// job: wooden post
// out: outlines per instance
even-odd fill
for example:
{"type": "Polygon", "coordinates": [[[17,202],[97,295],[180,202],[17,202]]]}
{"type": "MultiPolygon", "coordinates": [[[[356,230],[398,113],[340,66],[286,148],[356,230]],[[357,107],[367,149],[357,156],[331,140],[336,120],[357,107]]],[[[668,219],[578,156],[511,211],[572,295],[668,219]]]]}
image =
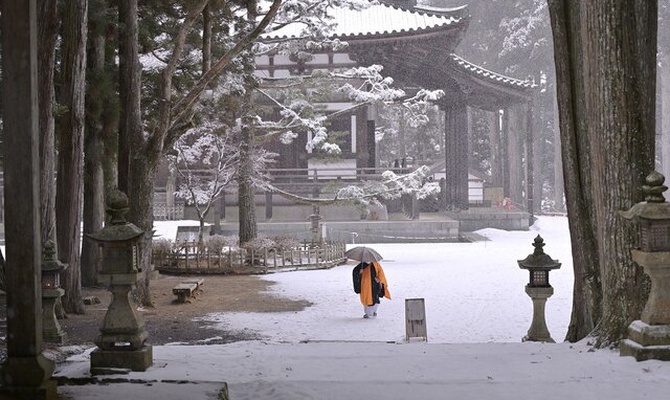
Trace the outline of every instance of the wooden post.
{"type": "Polygon", "coordinates": [[[2,367],[0,377],[4,386],[1,391],[16,397],[41,399],[56,395],[55,382],[49,381],[56,365],[43,356],[42,331],[42,316],[40,210],[39,181],[40,177],[39,159],[37,65],[36,0],[2,1],[2,70],[3,86],[2,95],[5,148],[4,160],[6,261],[7,309],[14,312],[7,312],[7,358],[2,367]]]}
{"type": "Polygon", "coordinates": [[[447,209],[467,209],[469,205],[468,182],[468,148],[467,125],[467,110],[465,106],[452,104],[444,108],[445,114],[445,165],[446,185],[445,200],[447,209]]]}
{"type": "Polygon", "coordinates": [[[535,211],[534,195],[535,193],[534,172],[534,164],[535,160],[534,149],[535,144],[533,132],[533,102],[528,100],[526,111],[526,144],[526,191],[527,211],[530,215],[530,220],[529,225],[532,225],[535,211]]]}
{"type": "Polygon", "coordinates": [[[273,217],[273,195],[271,191],[267,191],[266,193],[265,191],[265,212],[266,220],[270,221],[273,217]]]}

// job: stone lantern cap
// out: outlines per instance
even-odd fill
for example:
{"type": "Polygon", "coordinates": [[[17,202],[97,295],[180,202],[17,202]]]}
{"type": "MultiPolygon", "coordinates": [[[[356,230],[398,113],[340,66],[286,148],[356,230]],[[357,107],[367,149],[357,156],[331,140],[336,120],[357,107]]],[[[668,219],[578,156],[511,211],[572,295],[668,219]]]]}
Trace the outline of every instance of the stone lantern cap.
{"type": "Polygon", "coordinates": [[[560,268],[561,264],[556,260],[553,259],[548,255],[544,253],[543,248],[545,244],[543,239],[539,234],[534,240],[533,246],[536,248],[533,253],[529,255],[523,260],[518,260],[519,267],[523,269],[534,270],[546,270],[546,271],[560,268]]]}
{"type": "Polygon", "coordinates": [[[109,216],[109,222],[103,229],[96,233],[87,235],[93,239],[100,242],[129,241],[137,238],[143,235],[145,232],[135,225],[127,221],[125,216],[129,209],[129,201],[127,196],[122,192],[118,190],[113,190],[108,196],[106,200],[106,212],[109,216]]]}
{"type": "Polygon", "coordinates": [[[43,258],[41,266],[41,270],[44,272],[50,272],[57,273],[63,270],[67,269],[67,265],[59,261],[56,256],[56,252],[55,245],[53,241],[50,240],[44,243],[43,250],[43,258]]]}
{"type": "Polygon", "coordinates": [[[645,185],[641,186],[645,196],[645,201],[637,203],[627,211],[620,211],[620,214],[623,218],[634,221],[642,219],[649,220],[670,220],[670,203],[666,202],[663,193],[669,188],[663,185],[665,178],[661,173],[654,171],[645,178],[645,185]]]}

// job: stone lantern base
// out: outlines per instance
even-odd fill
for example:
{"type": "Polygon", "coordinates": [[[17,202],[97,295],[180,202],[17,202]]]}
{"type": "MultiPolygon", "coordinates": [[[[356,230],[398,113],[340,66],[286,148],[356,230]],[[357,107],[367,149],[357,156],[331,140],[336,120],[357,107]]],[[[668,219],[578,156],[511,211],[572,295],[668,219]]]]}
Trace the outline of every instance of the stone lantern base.
{"type": "Polygon", "coordinates": [[[531,325],[527,333],[527,335],[522,338],[522,341],[529,341],[555,343],[550,334],[546,325],[545,314],[545,305],[548,298],[552,296],[554,292],[553,287],[535,287],[527,285],[525,289],[526,292],[533,301],[533,317],[531,325]]]}
{"type": "Polygon", "coordinates": [[[63,296],[65,291],[60,288],[55,289],[43,289],[42,293],[43,305],[43,312],[42,316],[43,326],[43,340],[46,342],[61,344],[65,343],[67,335],[62,329],[55,315],[55,305],[57,300],[63,296]]]}
{"type": "Polygon", "coordinates": [[[629,326],[628,330],[629,338],[622,341],[620,345],[620,356],[633,356],[638,361],[643,361],[651,359],[666,361],[670,361],[670,325],[650,325],[640,320],[636,320],[629,326]]]}
{"type": "Polygon", "coordinates": [[[152,346],[148,345],[144,345],[136,350],[103,350],[99,348],[90,353],[91,374],[103,374],[110,369],[129,369],[133,371],[146,371],[153,363],[152,350],[152,346]]]}

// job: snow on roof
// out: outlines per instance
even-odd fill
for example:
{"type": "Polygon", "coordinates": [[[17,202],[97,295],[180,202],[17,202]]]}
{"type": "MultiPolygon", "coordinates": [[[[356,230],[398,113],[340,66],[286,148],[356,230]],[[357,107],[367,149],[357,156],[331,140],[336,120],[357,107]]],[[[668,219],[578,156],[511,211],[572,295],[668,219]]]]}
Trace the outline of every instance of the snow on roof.
{"type": "MultiPolygon", "coordinates": [[[[362,10],[354,10],[347,8],[331,8],[328,14],[333,17],[336,24],[330,36],[338,38],[359,38],[374,35],[417,32],[450,26],[462,22],[464,17],[461,9],[453,9],[454,13],[447,13],[439,15],[428,12],[403,9],[385,4],[374,4],[362,10]]],[[[297,23],[282,28],[264,36],[270,39],[299,37],[304,26],[297,23]]]]}
{"type": "Polygon", "coordinates": [[[491,71],[471,63],[460,57],[452,53],[450,56],[455,65],[461,68],[465,71],[496,82],[500,83],[509,84],[507,85],[523,88],[532,88],[536,85],[532,81],[513,78],[491,71]]]}

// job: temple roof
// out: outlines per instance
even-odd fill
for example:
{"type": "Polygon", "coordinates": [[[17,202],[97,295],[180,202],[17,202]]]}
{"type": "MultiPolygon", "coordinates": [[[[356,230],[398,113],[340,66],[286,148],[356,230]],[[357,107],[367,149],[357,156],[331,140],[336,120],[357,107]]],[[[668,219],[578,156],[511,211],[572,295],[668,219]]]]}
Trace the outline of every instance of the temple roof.
{"type": "MultiPolygon", "coordinates": [[[[532,81],[512,78],[475,65],[453,53],[468,26],[470,18],[466,6],[451,8],[422,7],[411,4],[412,8],[379,3],[362,10],[354,10],[347,8],[334,8],[329,12],[336,24],[330,37],[346,40],[349,44],[348,52],[351,58],[363,65],[380,64],[384,66],[386,74],[394,77],[399,83],[435,89],[442,89],[450,93],[446,101],[457,103],[465,101],[470,105],[485,109],[503,108],[509,105],[528,101],[532,95],[534,85],[532,81]]],[[[302,26],[287,26],[265,37],[269,39],[287,37],[295,38],[300,37],[302,26]]]]}
{"type": "MultiPolygon", "coordinates": [[[[441,13],[436,13],[419,10],[409,10],[385,4],[372,4],[371,6],[362,10],[354,10],[347,8],[331,8],[328,13],[332,17],[336,24],[330,36],[334,38],[347,39],[358,39],[372,37],[405,35],[415,33],[428,32],[445,28],[452,28],[457,25],[466,23],[468,19],[466,6],[450,9],[441,9],[441,13]]],[[[301,35],[302,27],[298,24],[292,24],[272,33],[266,34],[266,38],[273,39],[297,37],[301,35]]]]}
{"type": "Polygon", "coordinates": [[[513,87],[526,88],[531,88],[535,86],[532,81],[513,78],[488,70],[471,63],[464,59],[452,53],[450,56],[454,66],[461,68],[466,72],[476,75],[483,79],[490,80],[493,82],[498,83],[506,84],[513,87]]]}

